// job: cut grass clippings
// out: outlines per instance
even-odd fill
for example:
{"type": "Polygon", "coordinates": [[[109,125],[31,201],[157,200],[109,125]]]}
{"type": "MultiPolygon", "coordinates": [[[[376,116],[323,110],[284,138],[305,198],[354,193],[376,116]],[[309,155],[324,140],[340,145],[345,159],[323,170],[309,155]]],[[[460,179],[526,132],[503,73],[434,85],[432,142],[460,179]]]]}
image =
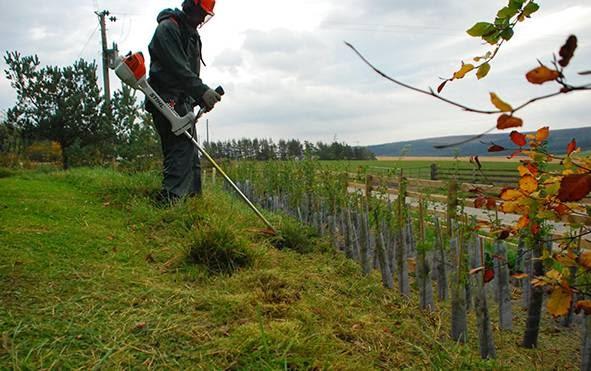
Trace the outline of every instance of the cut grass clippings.
{"type": "Polygon", "coordinates": [[[274,221],[283,228],[286,248],[279,250],[257,232],[262,223],[237,198],[207,184],[203,197],[183,201],[171,207],[156,208],[151,198],[158,190],[160,180],[156,172],[130,175],[99,169],[81,169],[45,174],[22,172],[0,180],[0,369],[294,369],[328,369],[357,370],[380,369],[566,369],[578,367],[580,343],[577,330],[561,328],[545,316],[538,350],[527,350],[517,347],[524,327],[524,313],[516,309],[515,331],[502,333],[496,329],[496,317],[491,308],[498,360],[481,361],[472,313],[468,344],[459,346],[449,339],[449,308],[444,303],[435,314],[420,312],[416,295],[404,300],[395,290],[384,289],[376,272],[366,277],[361,274],[359,266],[339,253],[322,247],[325,242],[276,216],[274,221]],[[188,252],[198,250],[198,258],[188,252]]]}

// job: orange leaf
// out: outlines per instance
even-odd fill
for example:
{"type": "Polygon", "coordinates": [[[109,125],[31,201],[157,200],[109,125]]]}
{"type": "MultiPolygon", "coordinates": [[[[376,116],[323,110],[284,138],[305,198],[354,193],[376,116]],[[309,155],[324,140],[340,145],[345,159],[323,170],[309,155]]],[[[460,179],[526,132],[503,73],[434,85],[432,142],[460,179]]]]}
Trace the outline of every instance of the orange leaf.
{"type": "Polygon", "coordinates": [[[576,261],[575,257],[576,258],[572,252],[570,252],[566,254],[556,254],[553,256],[554,260],[561,264],[564,267],[574,267],[577,265],[576,261]]]}
{"type": "Polygon", "coordinates": [[[501,191],[500,198],[505,201],[514,201],[522,197],[524,197],[523,196],[522,192],[516,189],[508,188],[506,188],[501,191]]]}
{"type": "Polygon", "coordinates": [[[495,93],[491,92],[490,94],[490,98],[493,105],[502,112],[510,112],[514,109],[511,106],[498,97],[495,93]]]}
{"type": "Polygon", "coordinates": [[[502,130],[510,128],[520,127],[523,126],[523,120],[517,117],[506,114],[503,114],[498,118],[497,123],[497,129],[502,130]]]}
{"type": "Polygon", "coordinates": [[[572,294],[571,290],[566,289],[562,287],[556,287],[552,292],[548,300],[547,307],[549,313],[556,317],[562,316],[568,314],[571,306],[572,300],[572,294]]]}
{"type": "Polygon", "coordinates": [[[587,249],[584,249],[580,254],[577,260],[578,263],[582,266],[587,269],[591,269],[591,250],[587,249]]]}
{"type": "Polygon", "coordinates": [[[517,223],[516,228],[519,230],[524,228],[528,226],[530,222],[530,221],[529,217],[524,215],[525,216],[521,216],[517,223]]]}
{"type": "Polygon", "coordinates": [[[519,172],[520,176],[529,175],[533,175],[530,170],[526,166],[520,165],[517,169],[519,172]]]}
{"type": "Polygon", "coordinates": [[[573,138],[569,144],[567,146],[567,155],[569,155],[576,150],[577,146],[575,138],[573,138]]]}
{"type": "Polygon", "coordinates": [[[534,223],[530,225],[530,230],[533,235],[536,236],[540,233],[540,226],[536,223],[534,223]]]}
{"type": "Polygon", "coordinates": [[[503,204],[501,206],[501,211],[505,213],[513,213],[518,207],[518,203],[516,202],[503,202],[503,204]]]}
{"type": "Polygon", "coordinates": [[[453,78],[455,79],[459,79],[463,78],[466,74],[474,69],[474,65],[470,64],[463,64],[461,68],[456,72],[454,73],[453,78]]]}
{"type": "Polygon", "coordinates": [[[540,128],[536,133],[536,141],[541,142],[547,139],[549,135],[549,127],[542,127],[544,128],[540,128]]]}
{"type": "Polygon", "coordinates": [[[516,273],[510,276],[513,278],[516,279],[524,279],[528,277],[528,274],[524,273],[516,273]]]}
{"type": "Polygon", "coordinates": [[[582,309],[586,315],[587,315],[591,314],[591,300],[579,300],[581,301],[577,301],[575,310],[578,314],[582,309]]]}
{"type": "Polygon", "coordinates": [[[524,175],[526,176],[521,177],[519,181],[519,186],[521,190],[528,194],[529,194],[537,190],[538,186],[538,182],[537,181],[533,176],[529,175],[524,175]]]}
{"type": "Polygon", "coordinates": [[[530,83],[535,84],[542,84],[546,82],[556,80],[560,75],[559,71],[549,69],[545,66],[540,66],[530,71],[526,74],[526,78],[530,83]]]}
{"type": "Polygon", "coordinates": [[[573,202],[578,201],[586,197],[591,191],[591,174],[571,174],[563,177],[561,182],[560,187],[558,194],[558,199],[563,202],[573,202]]]}
{"type": "Polygon", "coordinates": [[[520,147],[525,146],[527,142],[526,139],[526,135],[522,134],[515,130],[510,133],[510,138],[514,144],[515,142],[515,144],[520,147]]]}

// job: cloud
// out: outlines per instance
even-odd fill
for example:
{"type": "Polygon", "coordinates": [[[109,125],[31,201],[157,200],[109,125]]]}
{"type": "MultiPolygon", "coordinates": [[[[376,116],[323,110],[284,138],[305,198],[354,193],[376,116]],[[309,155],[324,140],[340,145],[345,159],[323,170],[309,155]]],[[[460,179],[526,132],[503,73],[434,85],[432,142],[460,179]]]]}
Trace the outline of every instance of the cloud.
{"type": "MultiPolygon", "coordinates": [[[[211,134],[219,139],[243,137],[299,138],[303,140],[330,140],[334,137],[355,144],[371,144],[427,137],[481,132],[494,125],[495,117],[467,113],[429,97],[405,89],[388,82],[366,66],[342,41],[350,41],[382,71],[404,82],[426,89],[439,85],[439,77],[449,77],[465,61],[490,49],[464,32],[477,21],[492,20],[501,3],[481,1],[476,8],[458,0],[422,0],[413,2],[389,0],[322,0],[295,2],[261,0],[256,6],[239,0],[226,0],[218,4],[216,17],[200,31],[204,44],[207,67],[203,69],[203,80],[211,86],[222,84],[227,92],[222,101],[208,116],[211,134]]],[[[445,97],[479,108],[491,109],[488,93],[492,90],[515,106],[532,97],[557,90],[555,86],[532,86],[525,81],[523,74],[536,64],[536,57],[548,62],[570,32],[579,35],[579,46],[569,71],[589,70],[591,26],[586,20],[591,14],[591,7],[582,1],[564,0],[557,4],[543,4],[539,13],[519,26],[513,40],[505,45],[493,63],[490,76],[481,82],[471,78],[449,84],[444,92],[445,97]]],[[[64,0],[40,4],[21,2],[0,5],[0,50],[20,50],[24,54],[37,53],[44,64],[70,64],[79,56],[100,61],[97,19],[91,2],[64,0]]],[[[109,40],[118,42],[122,52],[142,50],[147,53],[147,46],[156,25],[155,18],[160,9],[181,3],[160,0],[147,2],[103,0],[100,5],[111,10],[120,19],[115,23],[109,22],[109,40]]],[[[535,129],[541,122],[556,127],[591,125],[584,110],[589,92],[561,97],[552,102],[533,105],[522,112],[528,129],[535,129]]],[[[0,109],[8,108],[14,101],[14,95],[5,79],[0,76],[0,109]]],[[[575,83],[589,80],[570,72],[569,77],[575,83]]],[[[117,88],[116,78],[112,74],[112,87],[117,88]]]]}

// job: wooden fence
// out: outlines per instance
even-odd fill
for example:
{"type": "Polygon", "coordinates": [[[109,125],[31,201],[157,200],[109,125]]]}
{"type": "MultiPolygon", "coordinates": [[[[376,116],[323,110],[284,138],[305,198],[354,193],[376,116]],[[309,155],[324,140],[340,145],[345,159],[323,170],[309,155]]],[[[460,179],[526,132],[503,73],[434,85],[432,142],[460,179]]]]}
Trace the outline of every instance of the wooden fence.
{"type": "Polygon", "coordinates": [[[404,169],[391,167],[375,166],[368,167],[369,172],[375,175],[393,177],[400,176],[403,171],[405,176],[417,179],[444,180],[454,179],[460,182],[495,184],[503,185],[515,183],[519,180],[519,173],[514,169],[483,169],[479,170],[475,168],[443,167],[434,163],[429,166],[405,168],[404,169]]]}

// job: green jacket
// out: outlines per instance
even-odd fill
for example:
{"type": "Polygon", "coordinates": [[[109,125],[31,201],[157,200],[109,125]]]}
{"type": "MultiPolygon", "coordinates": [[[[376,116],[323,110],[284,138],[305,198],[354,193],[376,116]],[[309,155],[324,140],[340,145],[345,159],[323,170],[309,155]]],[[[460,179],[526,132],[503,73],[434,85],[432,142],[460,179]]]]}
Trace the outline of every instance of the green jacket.
{"type": "MultiPolygon", "coordinates": [[[[187,24],[184,13],[178,9],[165,9],[157,17],[158,25],[149,46],[149,53],[151,59],[149,73],[149,83],[166,102],[174,101],[175,109],[183,116],[187,107],[180,107],[188,105],[192,108],[196,104],[202,105],[201,98],[205,91],[210,88],[200,80],[200,65],[202,61],[201,50],[202,44],[197,30],[187,24]]],[[[149,103],[146,107],[150,110],[149,103]]]]}

